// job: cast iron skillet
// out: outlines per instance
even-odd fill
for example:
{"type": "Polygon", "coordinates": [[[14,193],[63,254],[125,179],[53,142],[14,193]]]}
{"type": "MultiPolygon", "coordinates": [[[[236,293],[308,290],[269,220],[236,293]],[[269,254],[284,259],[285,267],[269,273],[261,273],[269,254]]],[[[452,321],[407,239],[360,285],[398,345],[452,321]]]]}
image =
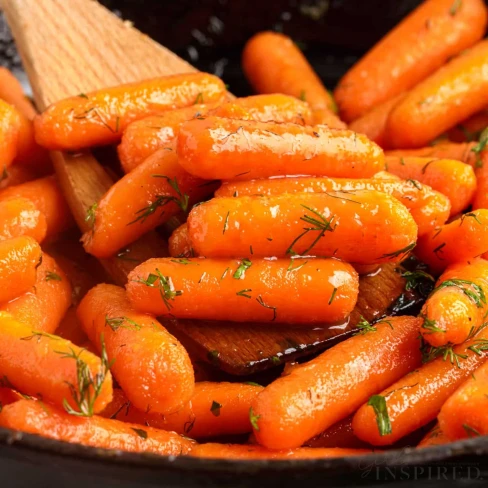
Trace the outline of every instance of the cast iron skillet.
{"type": "MultiPolygon", "coordinates": [[[[296,487],[300,481],[312,486],[388,486],[393,484],[407,487],[438,486],[444,487],[462,482],[463,486],[483,486],[488,478],[488,437],[471,439],[447,445],[418,450],[410,448],[351,458],[318,460],[264,461],[234,461],[168,457],[104,450],[66,443],[0,428],[0,485],[10,487],[35,487],[68,486],[75,488],[155,486],[178,487],[227,486],[232,488],[249,487],[296,487]]],[[[340,77],[354,61],[417,4],[420,0],[182,0],[176,2],[156,0],[101,0],[104,4],[127,19],[133,20],[138,28],[189,61],[202,71],[214,72],[223,78],[237,96],[251,93],[240,68],[240,54],[244,43],[253,33],[267,29],[281,30],[293,37],[304,51],[328,87],[332,88],[340,77]]],[[[20,71],[20,62],[5,25],[0,17],[0,63],[20,71]]]]}

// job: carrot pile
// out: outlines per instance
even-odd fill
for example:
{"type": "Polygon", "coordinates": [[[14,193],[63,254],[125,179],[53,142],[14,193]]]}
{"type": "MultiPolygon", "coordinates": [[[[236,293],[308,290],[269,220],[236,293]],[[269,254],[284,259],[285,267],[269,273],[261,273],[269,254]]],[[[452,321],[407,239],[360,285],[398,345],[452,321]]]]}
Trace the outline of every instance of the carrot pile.
{"type": "Polygon", "coordinates": [[[243,459],[327,458],[367,454],[379,446],[384,450],[423,428],[431,429],[417,446],[423,448],[488,433],[488,42],[483,40],[488,16],[483,0],[426,0],[351,68],[332,93],[325,88],[298,47],[286,35],[264,31],[250,39],[243,53],[243,68],[257,95],[233,99],[220,79],[207,73],[180,74],[82,93],[55,103],[39,115],[22,93],[17,81],[7,70],[0,69],[0,325],[0,426],[94,447],[173,455],[243,459]],[[196,351],[170,334],[172,320],[223,321],[245,329],[250,322],[264,329],[333,327],[347,322],[361,297],[359,276],[393,264],[403,275],[407,292],[429,283],[431,287],[418,315],[380,316],[369,322],[362,316],[351,335],[305,363],[291,365],[267,384],[214,381],[212,369],[203,382],[196,351]],[[116,144],[123,175],[87,212],[85,233],[80,236],[48,158],[48,150],[75,151],[116,144]],[[169,235],[169,250],[141,263],[129,255],[128,246],[156,229],[169,235]],[[95,259],[119,258],[131,263],[124,288],[113,285],[95,259]],[[402,272],[401,263],[414,256],[417,268],[402,272]],[[236,445],[236,434],[249,439],[236,445]]]}

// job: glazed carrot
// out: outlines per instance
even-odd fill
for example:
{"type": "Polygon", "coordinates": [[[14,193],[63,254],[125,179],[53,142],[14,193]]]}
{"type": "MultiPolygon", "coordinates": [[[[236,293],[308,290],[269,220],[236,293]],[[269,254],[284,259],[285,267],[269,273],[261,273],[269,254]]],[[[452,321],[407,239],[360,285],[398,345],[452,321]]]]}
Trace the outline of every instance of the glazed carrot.
{"type": "Polygon", "coordinates": [[[193,393],[194,385],[193,367],[186,351],[180,343],[152,316],[135,312],[126,297],[124,289],[113,285],[100,284],[88,292],[78,307],[77,314],[84,330],[101,354],[104,345],[101,338],[104,338],[108,359],[113,362],[112,372],[117,381],[127,394],[130,401],[137,409],[167,414],[172,413],[183,407],[190,399],[193,393]]]}
{"type": "Polygon", "coordinates": [[[0,406],[4,406],[15,402],[22,399],[23,398],[21,394],[10,388],[4,387],[0,387],[0,406]]]}
{"type": "Polygon", "coordinates": [[[188,454],[193,446],[193,442],[176,434],[138,425],[125,423],[96,416],[90,417],[75,417],[53,407],[30,400],[21,400],[3,408],[0,414],[0,425],[5,428],[17,430],[67,442],[102,448],[122,450],[132,452],[151,452],[163,455],[173,455],[188,454]]]}
{"type": "Polygon", "coordinates": [[[259,33],[248,41],[243,52],[242,63],[244,72],[254,89],[259,93],[282,93],[307,101],[314,110],[325,109],[331,112],[338,112],[332,96],[323,85],[311,66],[296,44],[288,37],[282,34],[268,31],[259,33]]]}
{"type": "Polygon", "coordinates": [[[12,186],[19,185],[26,182],[31,181],[39,177],[45,175],[39,175],[35,169],[17,164],[15,164],[6,169],[3,171],[0,177],[0,190],[12,186]]]}
{"type": "Polygon", "coordinates": [[[296,324],[331,323],[346,319],[356,304],[359,283],[357,274],[349,264],[330,259],[300,260],[298,265],[289,259],[266,260],[252,258],[243,260],[221,259],[175,259],[167,258],[151,259],[138,266],[129,274],[127,288],[128,298],[136,309],[157,315],[168,314],[175,317],[237,321],[267,322],[296,324]]]}
{"type": "Polygon", "coordinates": [[[314,117],[310,108],[309,104],[292,96],[284,95],[280,93],[274,94],[258,95],[240,98],[225,103],[209,111],[209,115],[234,119],[253,120],[263,122],[270,122],[285,123],[289,122],[301,125],[310,125],[314,124],[314,117]]]}
{"type": "Polygon", "coordinates": [[[39,244],[31,237],[25,236],[21,236],[0,242],[0,304],[13,299],[30,290],[36,281],[36,270],[39,265],[41,257],[41,250],[39,244]]]}
{"type": "Polygon", "coordinates": [[[461,161],[475,167],[477,158],[477,154],[473,150],[477,144],[475,142],[467,143],[451,143],[443,141],[438,144],[426,147],[415,149],[406,149],[390,150],[385,152],[386,157],[409,158],[449,159],[461,161]]]}
{"type": "Polygon", "coordinates": [[[195,384],[195,391],[189,402],[178,411],[167,415],[158,414],[151,411],[147,413],[137,409],[131,404],[122,390],[114,390],[114,400],[101,415],[126,422],[130,422],[153,427],[186,435],[196,439],[207,438],[218,436],[251,432],[252,428],[249,417],[249,409],[252,401],[263,388],[257,385],[241,383],[227,383],[201,382],[195,384]]]}
{"type": "Polygon", "coordinates": [[[481,133],[488,125],[488,109],[485,109],[477,113],[460,123],[455,127],[449,130],[447,134],[450,141],[461,143],[464,142],[470,142],[476,140],[478,140],[481,133]]]}
{"type": "Polygon", "coordinates": [[[471,333],[484,323],[487,315],[488,307],[487,299],[488,293],[488,261],[478,258],[466,263],[459,263],[448,267],[438,280],[435,288],[424,304],[421,315],[424,319],[420,330],[424,340],[429,344],[435,347],[440,347],[449,344],[459,344],[467,340],[471,333]]]}
{"type": "Polygon", "coordinates": [[[20,123],[20,115],[16,109],[2,100],[0,100],[0,169],[5,169],[11,165],[18,152],[19,133],[20,123]]]}
{"type": "Polygon", "coordinates": [[[50,176],[3,189],[0,193],[0,200],[4,200],[12,198],[21,197],[31,200],[41,212],[45,215],[47,223],[47,236],[52,237],[71,227],[74,223],[70,210],[62,193],[58,183],[54,176],[50,176]]]}
{"type": "Polygon", "coordinates": [[[386,126],[389,115],[394,107],[404,98],[405,94],[400,94],[375,106],[360,117],[351,122],[348,127],[352,131],[364,134],[371,140],[383,148],[388,147],[388,143],[386,131],[386,126]]]}
{"type": "Polygon", "coordinates": [[[76,307],[71,306],[67,311],[56,330],[56,335],[73,343],[81,347],[85,347],[84,345],[88,342],[88,338],[84,331],[78,318],[76,312],[76,307]]]}
{"type": "Polygon", "coordinates": [[[152,79],[103,89],[86,94],[82,94],[62,100],[48,107],[35,121],[36,140],[41,145],[52,150],[61,149],[70,150],[118,142],[128,124],[138,119],[170,110],[184,107],[199,103],[210,103],[223,100],[226,93],[224,83],[217,77],[204,73],[188,73],[152,79]]]}
{"type": "Polygon", "coordinates": [[[439,445],[443,445],[449,443],[450,441],[444,433],[440,428],[439,424],[436,424],[426,435],[420,442],[417,446],[419,448],[429,447],[439,445]]]}
{"type": "Polygon", "coordinates": [[[6,200],[0,200],[0,240],[3,240],[24,235],[32,237],[40,244],[46,235],[47,227],[45,216],[39,211],[32,201],[25,198],[14,198],[6,200]]]}
{"type": "Polygon", "coordinates": [[[163,148],[152,155],[146,161],[113,185],[96,206],[92,220],[92,229],[83,235],[83,241],[86,251],[98,257],[109,257],[125,246],[182,211],[186,211],[189,206],[213,192],[215,186],[186,173],[178,163],[178,158],[174,151],[169,151],[163,148]]]}
{"type": "Polygon", "coordinates": [[[290,374],[276,380],[264,389],[254,400],[250,414],[256,437],[260,444],[270,449],[285,449],[299,447],[306,441],[351,414],[370,396],[404,375],[420,364],[418,333],[421,320],[413,317],[386,318],[380,323],[375,324],[373,331],[357,335],[342,342],[323,353],[316,358],[292,370],[290,374]]]}
{"type": "MultiPolygon", "coordinates": [[[[470,437],[475,437],[488,434],[488,363],[484,363],[449,397],[442,407],[438,417],[440,427],[448,439],[455,440],[470,437]]],[[[480,350],[487,351],[488,341],[484,340],[475,346],[480,350]]]]}
{"type": "Polygon", "coordinates": [[[349,448],[359,449],[367,447],[367,444],[361,441],[356,437],[354,435],[352,428],[352,415],[339,421],[317,436],[309,440],[305,444],[304,446],[316,448],[349,448]]]}
{"type": "Polygon", "coordinates": [[[17,321],[8,313],[0,311],[0,370],[6,381],[20,392],[38,397],[76,414],[89,416],[102,411],[112,398],[112,380],[105,353],[101,359],[92,354],[59,337],[34,330],[30,327],[17,321]]]}
{"type": "Polygon", "coordinates": [[[133,122],[129,124],[123,133],[121,141],[117,149],[121,165],[125,173],[128,173],[159,149],[164,148],[173,148],[179,128],[182,123],[195,117],[208,112],[208,110],[218,105],[217,103],[214,104],[199,104],[168,111],[158,115],[149,116],[133,122]]]}
{"type": "Polygon", "coordinates": [[[313,111],[313,125],[326,125],[332,129],[347,129],[347,124],[340,120],[336,114],[328,109],[317,109],[313,111]]]}
{"type": "Polygon", "coordinates": [[[428,0],[423,3],[383,38],[358,62],[346,74],[340,81],[334,93],[342,117],[348,122],[361,116],[373,107],[403,92],[412,88],[438,69],[451,57],[471,46],[483,37],[487,21],[486,8],[482,0],[465,0],[461,1],[445,0],[428,0]]]}
{"type": "Polygon", "coordinates": [[[411,157],[389,157],[386,158],[386,164],[388,171],[404,179],[413,179],[425,184],[442,193],[448,197],[451,203],[451,215],[455,215],[468,207],[472,200],[476,189],[476,178],[473,169],[468,165],[455,160],[441,159],[435,159],[411,157]]]}
{"type": "MultiPolygon", "coordinates": [[[[225,182],[215,193],[215,197],[237,197],[249,195],[274,195],[286,193],[296,193],[303,192],[312,193],[347,192],[361,190],[374,190],[392,195],[408,208],[418,226],[418,234],[422,235],[447,221],[450,211],[450,203],[447,197],[414,180],[405,181],[389,173],[383,172],[376,177],[369,179],[354,179],[298,177],[275,178],[264,180],[238,181],[225,182]]],[[[182,235],[182,246],[186,235],[182,235]]],[[[177,233],[176,239],[180,238],[177,233]]]]}
{"type": "Polygon", "coordinates": [[[53,258],[43,251],[42,257],[42,261],[37,270],[37,277],[36,282],[32,288],[24,294],[0,307],[0,310],[10,313],[16,320],[37,331],[52,333],[56,330],[58,326],[71,304],[72,298],[72,289],[69,280],[53,258]]]}
{"type": "Polygon", "coordinates": [[[488,251],[488,210],[480,209],[463,215],[459,218],[434,230],[419,238],[415,249],[415,253],[419,259],[429,265],[430,269],[436,273],[442,272],[447,266],[457,262],[467,261],[488,251]]]}
{"type": "Polygon", "coordinates": [[[466,52],[453,59],[410,91],[406,96],[392,111],[389,117],[386,130],[388,139],[392,146],[397,148],[422,147],[446,131],[488,105],[488,41],[482,41],[466,52]]]}
{"type": "Polygon", "coordinates": [[[373,451],[369,449],[324,448],[313,448],[301,447],[294,449],[270,450],[258,445],[226,444],[208,443],[206,444],[196,445],[189,455],[195,457],[240,460],[239,459],[325,459],[338,457],[342,458],[352,456],[371,454],[373,451]]]}
{"type": "Polygon", "coordinates": [[[388,195],[374,191],[358,191],[346,193],[328,193],[281,195],[262,197],[216,198],[193,208],[188,217],[188,232],[196,255],[211,257],[242,257],[252,254],[256,257],[302,255],[330,256],[361,264],[369,264],[401,260],[414,246],[417,234],[417,226],[407,209],[395,199],[388,195]],[[359,245],[361,253],[356,252],[359,245]]]}
{"type": "Polygon", "coordinates": [[[187,224],[185,223],[175,229],[169,239],[168,243],[169,255],[173,257],[181,258],[185,258],[194,257],[195,254],[191,246],[191,242],[189,237],[188,232],[187,224]]]}
{"type": "Polygon", "coordinates": [[[5,67],[0,67],[0,98],[9,104],[14,106],[18,110],[26,117],[31,120],[36,116],[36,111],[29,99],[25,95],[22,86],[15,76],[5,67]]]}
{"type": "Polygon", "coordinates": [[[472,203],[472,207],[474,210],[481,209],[488,209],[488,152],[484,150],[479,154],[479,157],[475,166],[475,173],[477,181],[477,186],[475,194],[472,203]]]}
{"type": "Polygon", "coordinates": [[[368,177],[383,169],[383,152],[379,147],[364,136],[347,130],[331,129],[325,126],[305,127],[290,123],[260,122],[228,119],[210,116],[211,117],[193,119],[182,124],[177,140],[177,150],[180,164],[190,173],[205,179],[250,179],[281,175],[306,175],[340,177],[368,177]]]}
{"type": "Polygon", "coordinates": [[[380,446],[392,444],[412,432],[434,420],[444,403],[461,384],[485,361],[486,357],[483,351],[479,350],[480,342],[484,344],[488,336],[485,328],[467,342],[453,347],[439,348],[431,348],[426,350],[425,359],[435,358],[391,385],[381,393],[370,398],[367,404],[362,405],[353,417],[353,428],[355,435],[364,441],[376,446],[380,446]]]}

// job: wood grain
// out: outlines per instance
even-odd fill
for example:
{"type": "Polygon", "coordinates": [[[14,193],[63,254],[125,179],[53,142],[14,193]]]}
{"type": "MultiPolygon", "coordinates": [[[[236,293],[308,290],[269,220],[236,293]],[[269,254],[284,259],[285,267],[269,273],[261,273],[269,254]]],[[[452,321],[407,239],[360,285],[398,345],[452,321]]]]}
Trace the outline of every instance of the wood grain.
{"type": "MultiPolygon", "coordinates": [[[[36,104],[41,110],[56,100],[82,92],[88,92],[104,87],[164,75],[196,71],[192,66],[115,16],[93,0],[3,0],[3,6],[32,86],[36,104]]],[[[378,276],[362,278],[360,299],[347,327],[315,330],[293,329],[274,329],[254,324],[228,324],[217,322],[174,321],[168,325],[184,344],[196,351],[202,359],[216,363],[224,370],[233,374],[246,374],[273,366],[278,361],[287,360],[322,349],[335,338],[354,326],[362,313],[368,320],[378,313],[382,313],[401,292],[404,280],[391,269],[386,266],[378,276]],[[219,351],[216,359],[212,351],[219,351]]],[[[57,175],[76,221],[82,231],[89,230],[85,218],[87,209],[101,198],[113,183],[112,179],[90,153],[71,155],[53,151],[52,156],[57,175]]],[[[101,262],[116,283],[125,285],[127,273],[138,263],[151,257],[167,255],[166,242],[153,232],[122,251],[120,256],[101,262]]]]}

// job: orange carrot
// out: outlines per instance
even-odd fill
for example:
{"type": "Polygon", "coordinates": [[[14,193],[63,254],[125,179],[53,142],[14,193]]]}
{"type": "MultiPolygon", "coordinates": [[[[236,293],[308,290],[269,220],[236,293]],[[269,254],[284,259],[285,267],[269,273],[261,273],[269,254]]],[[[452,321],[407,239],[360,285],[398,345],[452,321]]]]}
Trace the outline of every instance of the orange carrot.
{"type": "Polygon", "coordinates": [[[84,331],[78,318],[76,312],[76,308],[72,305],[67,311],[56,330],[56,335],[70,341],[78,346],[86,348],[85,344],[88,342],[88,338],[84,331]]]}
{"type": "Polygon", "coordinates": [[[37,270],[37,277],[36,282],[32,289],[15,299],[1,306],[0,310],[10,313],[16,320],[37,331],[52,333],[56,330],[70,305],[72,299],[70,282],[54,259],[44,252],[42,255],[42,261],[37,270]]]}
{"type": "Polygon", "coordinates": [[[277,379],[263,390],[256,398],[250,411],[250,416],[256,438],[261,445],[273,449],[285,449],[299,447],[306,441],[352,413],[370,396],[404,375],[420,364],[418,333],[421,320],[413,317],[397,317],[385,319],[375,325],[372,331],[354,336],[333,347],[314,359],[293,369],[289,375],[277,379]]]}
{"type": "Polygon", "coordinates": [[[0,240],[3,240],[24,235],[32,237],[39,243],[45,238],[47,229],[46,218],[37,208],[32,201],[25,198],[11,198],[13,199],[0,200],[0,240]]]}
{"type": "Polygon", "coordinates": [[[373,396],[356,413],[353,419],[353,428],[355,435],[364,441],[376,446],[380,446],[392,444],[412,432],[434,420],[444,403],[451,395],[486,359],[485,353],[477,349],[481,341],[484,343],[488,337],[486,330],[481,330],[476,336],[465,343],[454,347],[450,346],[442,348],[427,348],[424,359],[428,361],[419,368],[394,383],[381,393],[373,396]]]}
{"type": "Polygon", "coordinates": [[[0,98],[9,104],[14,106],[18,110],[28,119],[32,120],[36,114],[36,111],[29,99],[24,94],[22,86],[15,76],[5,67],[0,67],[0,98]]]}
{"type": "Polygon", "coordinates": [[[322,110],[326,109],[331,112],[338,112],[332,96],[323,85],[311,66],[296,44],[288,37],[282,34],[268,31],[259,33],[250,39],[244,48],[242,62],[244,72],[254,89],[259,93],[283,93],[307,101],[314,110],[322,110]]]}
{"type": "Polygon", "coordinates": [[[56,235],[72,226],[74,223],[70,210],[54,176],[51,176],[10,187],[3,189],[0,193],[0,200],[20,197],[29,199],[35,204],[39,211],[45,215],[47,223],[47,236],[51,237],[56,235]]]}
{"type": "Polygon", "coordinates": [[[476,186],[476,178],[473,169],[468,165],[455,160],[441,159],[435,159],[411,157],[389,157],[385,158],[388,171],[404,179],[413,179],[425,184],[442,193],[448,197],[451,203],[451,215],[455,215],[468,207],[474,197],[476,186]]]}
{"type": "Polygon", "coordinates": [[[331,129],[325,126],[305,127],[289,123],[260,122],[228,119],[211,116],[193,119],[182,124],[177,140],[177,150],[180,164],[190,173],[205,179],[250,179],[281,175],[306,175],[340,177],[368,177],[383,169],[383,153],[379,147],[364,136],[347,130],[331,129]]]}
{"type": "Polygon", "coordinates": [[[449,344],[459,344],[467,340],[470,335],[484,323],[487,315],[488,307],[487,299],[488,293],[488,261],[478,258],[466,263],[460,263],[450,266],[441,276],[436,283],[436,287],[424,304],[421,315],[424,321],[420,330],[424,340],[429,344],[435,347],[440,347],[449,344]]]}
{"type": "Polygon", "coordinates": [[[128,173],[159,149],[164,148],[173,148],[180,125],[184,122],[202,114],[206,113],[218,103],[213,104],[199,104],[168,111],[159,115],[155,115],[143,118],[130,123],[124,131],[122,137],[121,142],[117,149],[120,161],[124,172],[128,173]]]}
{"type": "Polygon", "coordinates": [[[4,170],[0,176],[0,190],[12,186],[19,185],[26,182],[31,181],[43,175],[38,174],[38,172],[32,168],[23,165],[15,164],[8,168],[8,170],[4,170]]]}
{"type": "Polygon", "coordinates": [[[340,120],[336,114],[328,109],[317,109],[313,111],[313,125],[326,125],[332,129],[347,129],[347,124],[340,120]]]}
{"type": "Polygon", "coordinates": [[[2,171],[11,165],[18,152],[20,120],[20,114],[16,109],[2,100],[0,100],[0,167],[2,171]]]}
{"type": "Polygon", "coordinates": [[[419,259],[429,265],[430,269],[436,273],[442,272],[446,267],[454,263],[466,261],[483,254],[488,251],[488,210],[480,209],[463,215],[459,218],[428,233],[419,238],[415,249],[415,253],[419,259]]]}
{"type": "MultiPolygon", "coordinates": [[[[475,173],[477,181],[477,188],[473,199],[472,206],[473,210],[480,209],[488,209],[488,151],[484,150],[479,151],[480,146],[484,148],[487,141],[486,139],[480,142],[475,148],[478,154],[475,166],[475,173]]],[[[487,133],[485,137],[488,137],[487,133]]]]}
{"type": "Polygon", "coordinates": [[[249,417],[249,409],[252,401],[263,388],[257,385],[241,383],[226,383],[201,382],[195,384],[195,391],[189,402],[178,411],[167,415],[158,414],[151,411],[146,413],[135,408],[121,390],[114,390],[114,400],[101,414],[102,416],[153,427],[186,435],[196,439],[207,438],[218,436],[251,432],[252,428],[249,417]]]}
{"type": "Polygon", "coordinates": [[[417,234],[417,226],[407,209],[395,199],[388,195],[374,191],[356,191],[347,193],[326,193],[283,195],[263,197],[216,198],[193,208],[188,217],[188,230],[193,248],[197,255],[211,257],[241,257],[252,255],[256,257],[302,255],[330,256],[361,264],[372,264],[390,261],[400,261],[414,247],[417,234]],[[357,252],[359,245],[361,252],[357,252]]]}
{"type": "Polygon", "coordinates": [[[353,66],[340,81],[334,93],[342,116],[348,122],[361,116],[373,107],[413,87],[439,68],[451,57],[471,46],[483,37],[487,21],[487,12],[483,0],[464,0],[460,2],[451,0],[429,0],[424,2],[374,46],[362,59],[353,66]]]}
{"type": "Polygon", "coordinates": [[[417,446],[419,448],[429,447],[433,446],[442,445],[451,442],[440,428],[439,424],[436,424],[424,437],[417,446]]]}
{"type": "Polygon", "coordinates": [[[475,114],[448,131],[447,134],[450,141],[461,143],[464,142],[470,142],[476,140],[478,140],[481,133],[488,125],[488,109],[485,109],[475,114]]]}
{"type": "Polygon", "coordinates": [[[371,140],[383,148],[388,147],[388,143],[386,131],[386,126],[388,118],[393,108],[404,98],[405,94],[400,94],[379,104],[371,109],[360,117],[356,119],[349,124],[348,128],[353,131],[364,134],[371,140]]]}
{"type": "Polygon", "coordinates": [[[34,330],[30,327],[17,321],[8,313],[0,311],[0,370],[6,383],[23,393],[35,396],[61,407],[74,414],[88,416],[102,411],[112,398],[112,381],[106,354],[100,359],[92,354],[59,337],[47,333],[34,330]]]}
{"type": "Polygon", "coordinates": [[[359,449],[367,447],[367,444],[361,441],[355,437],[352,428],[352,415],[339,421],[317,436],[311,439],[304,444],[308,447],[319,448],[350,448],[359,449]]]}
{"type": "MultiPolygon", "coordinates": [[[[449,439],[454,440],[470,437],[475,437],[488,434],[488,363],[485,362],[449,397],[442,407],[438,417],[440,427],[444,433],[449,439]]],[[[474,350],[479,350],[486,351],[488,347],[488,340],[480,340],[480,342],[474,346],[474,350]]]]}
{"type": "Polygon", "coordinates": [[[36,142],[49,149],[54,150],[59,149],[70,150],[118,142],[128,124],[138,119],[170,110],[185,107],[197,103],[210,103],[222,100],[226,93],[224,84],[218,77],[204,73],[188,73],[147,80],[103,89],[86,94],[82,94],[62,100],[50,106],[39,116],[35,119],[36,142]]]}
{"type": "Polygon", "coordinates": [[[378,173],[377,177],[369,179],[355,179],[298,177],[275,178],[264,180],[238,181],[225,182],[215,193],[216,197],[234,197],[250,195],[274,195],[286,193],[346,192],[361,190],[374,190],[392,195],[408,208],[418,226],[418,234],[422,235],[447,221],[450,211],[450,203],[447,197],[414,180],[404,181],[390,173],[378,173]]]}
{"type": "Polygon", "coordinates": [[[179,318],[190,318],[224,320],[243,322],[267,322],[295,324],[333,323],[343,320],[350,314],[356,303],[359,283],[357,274],[350,265],[336,260],[316,259],[295,261],[287,259],[245,259],[241,260],[221,259],[183,259],[160,258],[149,260],[138,266],[129,274],[127,288],[128,298],[137,310],[158,315],[167,314],[179,318]]]}
{"type": "Polygon", "coordinates": [[[187,174],[178,163],[178,159],[174,151],[169,151],[162,148],[155,153],[130,173],[114,184],[102,198],[96,207],[91,222],[93,228],[82,237],[86,251],[98,257],[109,257],[144,234],[165,222],[181,211],[185,211],[199,199],[211,194],[216,186],[187,174]]]}
{"type": "Polygon", "coordinates": [[[128,301],[124,289],[113,285],[100,284],[88,292],[78,307],[77,314],[85,332],[101,354],[106,346],[108,360],[113,361],[112,372],[134,406],[144,411],[152,411],[166,414],[174,412],[181,408],[190,400],[194,387],[194,377],[192,364],[185,349],[154,317],[135,312],[128,301]]]}
{"type": "Polygon", "coordinates": [[[138,425],[121,422],[96,416],[88,418],[69,415],[62,411],[35,401],[27,400],[21,400],[3,408],[0,414],[0,426],[63,441],[101,448],[121,450],[132,452],[151,452],[162,455],[173,455],[188,454],[194,445],[192,441],[176,434],[138,425]]]}
{"type": "Polygon", "coordinates": [[[451,143],[443,141],[431,146],[415,149],[402,149],[386,151],[385,154],[387,157],[410,158],[448,159],[461,161],[475,167],[477,158],[477,154],[473,150],[477,144],[475,142],[467,143],[451,143]]]}
{"type": "Polygon", "coordinates": [[[488,41],[482,41],[466,52],[453,59],[410,91],[406,96],[392,111],[389,117],[386,130],[388,139],[392,146],[397,148],[422,147],[446,131],[488,105],[488,41]]]}
{"type": "Polygon", "coordinates": [[[197,445],[191,451],[190,455],[194,457],[225,459],[237,460],[244,459],[259,459],[263,460],[272,459],[325,459],[338,457],[340,458],[352,456],[371,454],[373,451],[369,449],[324,448],[310,448],[304,447],[293,449],[270,450],[258,445],[226,444],[210,443],[197,445]]]}
{"type": "Polygon", "coordinates": [[[188,228],[186,222],[174,230],[172,234],[169,239],[168,243],[169,255],[173,257],[181,258],[185,258],[194,257],[195,254],[191,246],[191,242],[188,233],[188,228]]]}
{"type": "Polygon", "coordinates": [[[23,398],[21,394],[10,388],[6,387],[0,387],[0,405],[3,409],[3,406],[10,404],[22,399],[23,398]]]}
{"type": "Polygon", "coordinates": [[[40,263],[41,255],[41,250],[39,244],[31,237],[25,236],[21,236],[0,242],[0,304],[13,299],[30,290],[36,281],[36,270],[40,263]]]}

